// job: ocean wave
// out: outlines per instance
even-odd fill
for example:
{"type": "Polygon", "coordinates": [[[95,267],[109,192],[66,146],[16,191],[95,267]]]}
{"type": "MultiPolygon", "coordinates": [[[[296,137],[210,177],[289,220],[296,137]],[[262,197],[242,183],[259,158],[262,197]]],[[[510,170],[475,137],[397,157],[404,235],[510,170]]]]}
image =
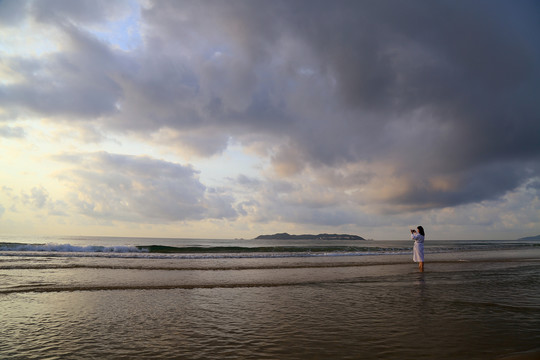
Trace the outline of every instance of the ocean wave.
{"type": "Polygon", "coordinates": [[[363,256],[392,255],[403,255],[410,254],[410,252],[335,252],[330,253],[322,252],[309,252],[301,253],[297,252],[291,253],[217,253],[184,254],[180,253],[168,254],[137,252],[116,253],[112,252],[50,252],[28,251],[4,251],[0,250],[0,256],[25,257],[95,257],[134,259],[169,259],[202,260],[237,259],[265,259],[274,258],[329,257],[363,256]]]}
{"type": "Polygon", "coordinates": [[[123,257],[131,255],[138,257],[176,257],[184,255],[190,258],[194,258],[251,257],[258,256],[262,257],[287,256],[326,256],[371,255],[410,252],[412,247],[396,248],[371,247],[337,246],[310,246],[306,247],[290,246],[267,246],[253,247],[231,246],[184,246],[180,247],[159,245],[123,246],[79,246],[68,244],[57,244],[53,243],[42,244],[0,243],[0,252],[10,253],[31,253],[35,255],[39,253],[50,253],[51,257],[56,253],[67,254],[71,253],[75,256],[86,256],[90,254],[113,256],[117,255],[123,257]]]}
{"type": "MultiPolygon", "coordinates": [[[[377,255],[407,255],[412,253],[412,244],[407,242],[396,246],[350,246],[336,245],[270,246],[202,246],[191,245],[183,246],[149,245],[119,245],[115,246],[81,245],[50,243],[45,244],[11,243],[0,243],[0,256],[8,257],[12,256],[27,257],[98,257],[123,258],[174,259],[222,259],[306,257],[372,256],[377,255]]],[[[534,247],[538,244],[522,243],[503,243],[493,242],[489,243],[471,242],[469,243],[440,243],[436,245],[426,247],[426,253],[432,254],[439,253],[514,249],[525,247],[534,247]]]]}
{"type": "Polygon", "coordinates": [[[79,246],[68,244],[58,244],[54,243],[44,244],[33,244],[11,243],[0,243],[0,251],[11,252],[54,252],[71,253],[75,252],[80,253],[133,253],[146,252],[146,249],[140,249],[134,246],[96,246],[92,245],[86,246],[79,246]]]}

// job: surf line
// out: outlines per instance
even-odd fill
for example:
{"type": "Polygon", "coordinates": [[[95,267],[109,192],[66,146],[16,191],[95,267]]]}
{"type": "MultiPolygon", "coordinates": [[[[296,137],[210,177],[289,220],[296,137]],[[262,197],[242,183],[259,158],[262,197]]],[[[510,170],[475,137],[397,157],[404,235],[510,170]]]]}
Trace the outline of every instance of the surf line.
{"type": "MultiPolygon", "coordinates": [[[[7,289],[0,290],[0,295],[5,295],[19,293],[49,293],[72,292],[85,292],[108,291],[127,291],[150,290],[184,290],[207,289],[217,289],[221,288],[225,289],[240,288],[265,288],[310,285],[321,283],[310,281],[308,282],[267,283],[255,283],[251,284],[245,283],[221,284],[190,284],[168,285],[117,285],[110,285],[104,286],[100,285],[92,286],[60,286],[46,287],[32,286],[7,289]]],[[[323,281],[327,283],[332,281],[323,281]]]]}

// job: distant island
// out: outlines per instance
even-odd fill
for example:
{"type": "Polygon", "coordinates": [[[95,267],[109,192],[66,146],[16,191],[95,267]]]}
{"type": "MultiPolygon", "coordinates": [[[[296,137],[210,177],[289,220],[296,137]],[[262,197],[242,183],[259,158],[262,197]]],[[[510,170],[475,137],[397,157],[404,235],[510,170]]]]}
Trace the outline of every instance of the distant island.
{"type": "Polygon", "coordinates": [[[293,235],[286,233],[278,233],[271,235],[259,235],[254,239],[263,240],[261,239],[270,240],[366,240],[361,237],[356,235],[342,234],[320,234],[316,235],[310,234],[297,235],[293,235]]]}
{"type": "Polygon", "coordinates": [[[540,235],[535,235],[537,236],[533,236],[520,238],[517,240],[540,240],[540,235]]]}

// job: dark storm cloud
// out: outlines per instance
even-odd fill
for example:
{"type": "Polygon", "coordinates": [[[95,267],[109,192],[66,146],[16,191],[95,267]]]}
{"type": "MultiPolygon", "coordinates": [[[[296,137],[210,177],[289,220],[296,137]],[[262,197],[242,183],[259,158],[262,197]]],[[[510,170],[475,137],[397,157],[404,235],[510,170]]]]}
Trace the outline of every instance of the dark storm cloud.
{"type": "Polygon", "coordinates": [[[487,199],[493,199],[503,196],[510,189],[514,189],[520,186],[530,177],[531,173],[538,174],[540,170],[537,162],[512,162],[488,163],[457,175],[453,174],[445,179],[448,186],[441,186],[428,177],[421,179],[412,179],[406,191],[391,198],[388,202],[391,206],[385,208],[385,212],[393,213],[405,210],[410,210],[426,208],[435,208],[480,202],[487,199]]]}
{"type": "MultiPolygon", "coordinates": [[[[432,154],[421,169],[439,171],[439,167],[459,171],[498,159],[538,155],[540,144],[535,139],[540,130],[540,108],[533,95],[538,93],[539,62],[538,30],[538,6],[532,2],[512,6],[505,2],[473,2],[465,4],[450,2],[312,2],[245,2],[193,4],[177,6],[173,3],[157,6],[144,13],[149,23],[167,40],[207,41],[206,51],[229,47],[232,59],[220,68],[213,63],[212,81],[196,90],[203,100],[205,91],[214,90],[213,102],[219,104],[220,113],[207,121],[230,126],[239,122],[255,131],[268,131],[274,123],[300,147],[296,152],[304,157],[302,161],[332,163],[373,156],[373,152],[408,154],[408,143],[394,142],[381,146],[379,142],[396,135],[388,133],[388,127],[397,132],[412,126],[417,133],[416,140],[428,145],[432,154]],[[304,81],[298,73],[302,66],[310,67],[318,76],[329,77],[318,86],[329,87],[334,79],[337,93],[322,89],[303,108],[288,100],[292,96],[300,96],[288,82],[300,87],[304,81]],[[222,80],[233,95],[245,94],[238,100],[219,90],[219,79],[229,72],[235,74],[235,78],[222,80]],[[283,47],[284,38],[306,51],[300,53],[283,47]],[[314,116],[307,106],[327,113],[314,116]],[[266,119],[255,116],[266,112],[270,114],[266,119]],[[447,127],[447,133],[438,132],[437,127],[447,127]],[[265,78],[265,70],[275,77],[265,78]],[[273,65],[278,60],[284,61],[278,66],[273,65]],[[180,13],[186,20],[177,20],[180,13]]],[[[402,159],[403,165],[410,166],[413,161],[402,159]]],[[[193,71],[205,75],[206,67],[193,71]]],[[[405,134],[406,141],[415,140],[411,135],[405,134]]]]}
{"type": "MultiPolygon", "coordinates": [[[[538,25],[539,8],[533,3],[522,3],[518,6],[510,6],[505,2],[407,2],[383,1],[379,2],[323,3],[309,11],[297,13],[296,29],[318,54],[324,65],[335,74],[340,100],[349,107],[371,112],[376,116],[365,116],[359,111],[350,130],[378,135],[373,140],[378,141],[388,125],[397,121],[407,126],[407,119],[417,111],[425,109],[429,112],[416,119],[419,140],[423,135],[433,135],[431,128],[450,124],[451,130],[448,137],[439,137],[430,149],[438,156],[431,157],[437,161],[443,157],[458,168],[515,154],[520,157],[526,153],[538,155],[540,143],[532,138],[531,134],[538,135],[540,130],[540,108],[533,94],[538,93],[539,66],[538,25]],[[527,21],[526,26],[516,21],[527,21]],[[452,151],[458,145],[460,150],[452,151]]],[[[343,155],[348,149],[342,147],[343,155]]]]}
{"type": "MultiPolygon", "coordinates": [[[[539,168],[531,165],[540,159],[540,42],[540,7],[535,1],[302,1],[156,1],[141,9],[142,46],[131,52],[120,51],[92,36],[91,26],[105,22],[126,9],[109,3],[56,1],[31,2],[30,13],[37,21],[58,27],[69,41],[61,52],[38,59],[7,59],[2,62],[22,76],[22,81],[0,87],[0,103],[7,108],[29,109],[37,113],[95,120],[104,128],[143,134],[171,131],[170,144],[191,147],[206,156],[224,151],[230,138],[250,146],[258,138],[271,139],[263,144],[273,155],[274,168],[283,176],[293,176],[304,171],[346,168],[352,164],[366,164],[375,198],[397,208],[420,209],[449,206],[495,198],[539,175],[539,168]],[[388,191],[386,175],[401,181],[399,191],[388,191]],[[378,167],[386,170],[377,176],[378,167]]],[[[341,176],[348,185],[353,174],[341,176]]]]}

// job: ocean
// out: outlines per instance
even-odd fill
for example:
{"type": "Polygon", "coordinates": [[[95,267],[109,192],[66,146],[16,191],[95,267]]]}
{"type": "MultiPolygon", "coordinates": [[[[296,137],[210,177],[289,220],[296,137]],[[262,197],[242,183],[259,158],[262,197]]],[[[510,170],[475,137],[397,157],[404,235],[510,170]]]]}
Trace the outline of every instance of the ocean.
{"type": "Polygon", "coordinates": [[[177,239],[95,237],[16,237],[2,236],[0,243],[0,359],[325,359],[540,359],[540,241],[425,241],[426,260],[425,272],[421,274],[412,260],[412,241],[309,241],[177,239]]]}

